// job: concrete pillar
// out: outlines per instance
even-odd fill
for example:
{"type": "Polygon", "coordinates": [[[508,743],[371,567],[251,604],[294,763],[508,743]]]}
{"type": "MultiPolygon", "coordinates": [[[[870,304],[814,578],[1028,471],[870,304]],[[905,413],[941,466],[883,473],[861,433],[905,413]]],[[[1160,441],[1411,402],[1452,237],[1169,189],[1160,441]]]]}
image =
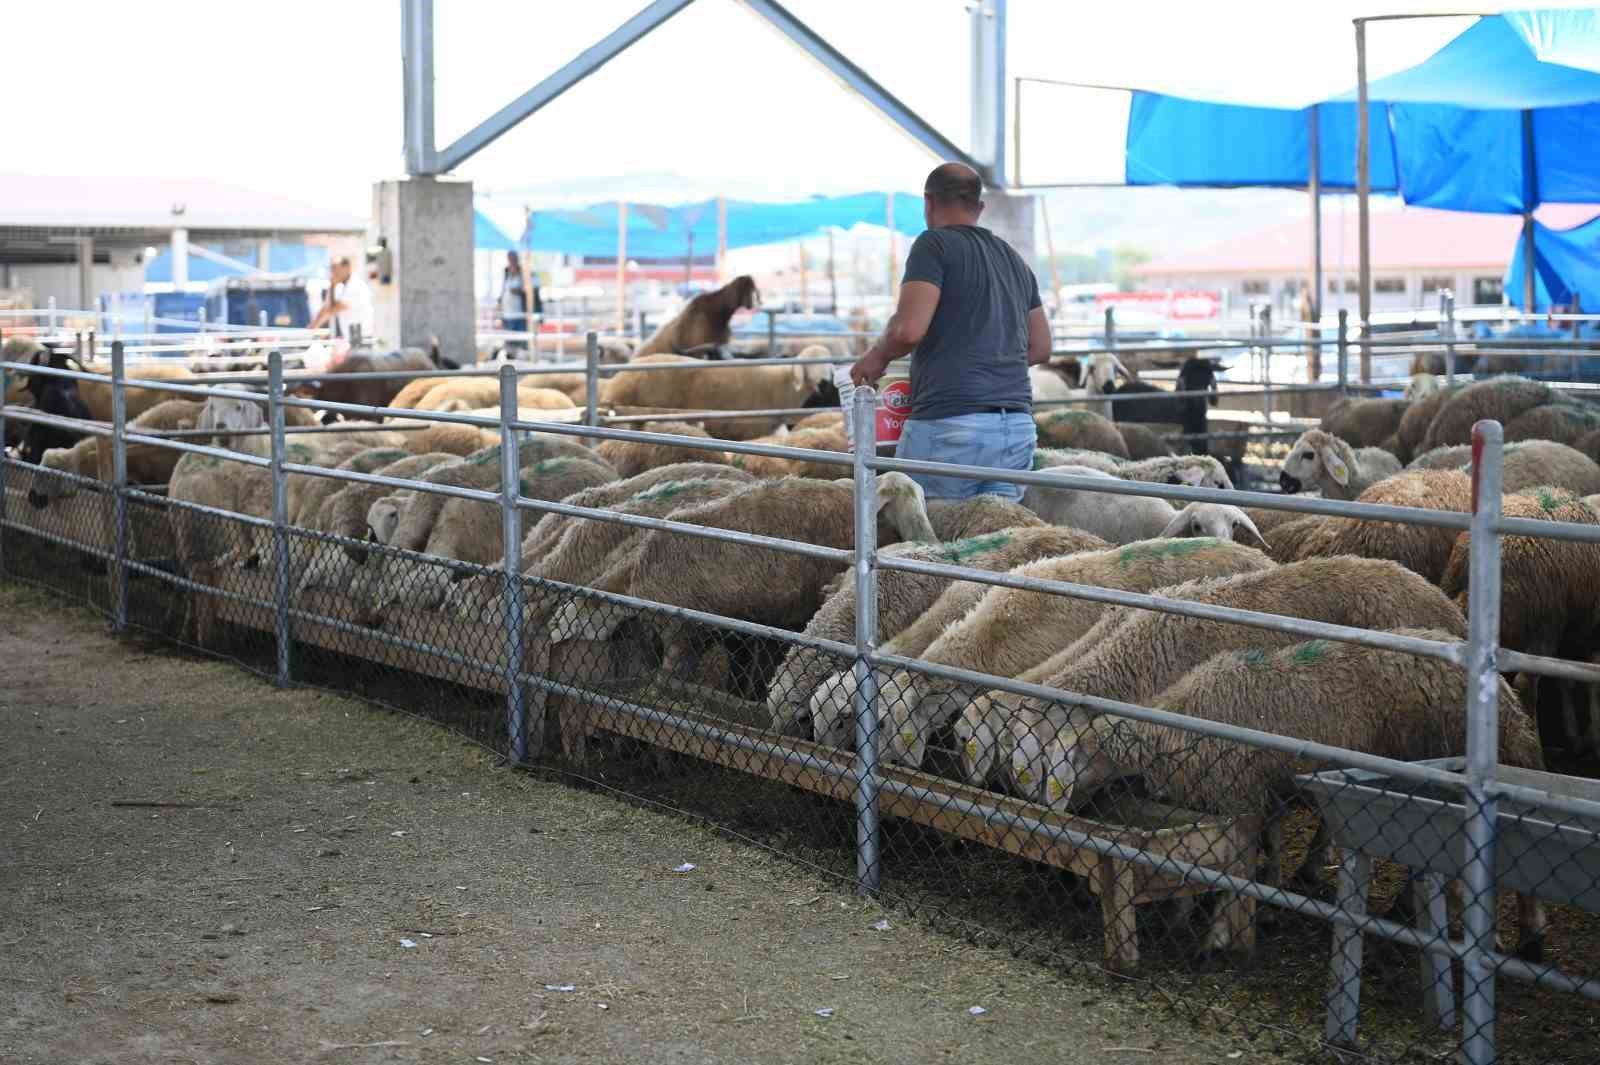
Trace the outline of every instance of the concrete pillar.
{"type": "Polygon", "coordinates": [[[92,237],[78,237],[78,291],[79,307],[85,310],[92,310],[96,295],[94,281],[94,241],[92,237]]]}
{"type": "Polygon", "coordinates": [[[473,285],[473,186],[466,181],[413,178],[376,183],[373,196],[373,220],[376,236],[385,237],[392,256],[391,284],[371,279],[377,331],[384,345],[425,348],[437,337],[443,354],[465,364],[475,361],[473,285]]]}
{"type": "Polygon", "coordinates": [[[1037,197],[1031,194],[1008,193],[1000,190],[990,189],[984,192],[985,209],[978,223],[989,229],[1012,246],[1030,267],[1037,270],[1037,248],[1036,235],[1037,197]]]}
{"type": "Polygon", "coordinates": [[[175,287],[180,289],[188,283],[188,234],[185,228],[175,228],[172,232],[170,245],[172,261],[172,282],[175,287]]]}

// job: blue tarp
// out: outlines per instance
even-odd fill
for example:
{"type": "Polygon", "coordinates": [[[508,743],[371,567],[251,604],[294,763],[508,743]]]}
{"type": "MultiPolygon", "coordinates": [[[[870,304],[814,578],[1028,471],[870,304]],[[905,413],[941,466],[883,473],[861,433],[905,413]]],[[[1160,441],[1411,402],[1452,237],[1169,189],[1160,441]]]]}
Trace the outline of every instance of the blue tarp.
{"type": "MultiPolygon", "coordinates": [[[[726,246],[731,249],[808,238],[832,228],[849,228],[861,223],[888,226],[889,201],[886,193],[864,193],[847,196],[825,197],[790,203],[766,203],[726,200],[726,246]]],[[[715,199],[673,207],[629,203],[627,210],[627,254],[631,257],[668,259],[715,253],[718,240],[718,207],[715,199]]],[[[618,244],[618,203],[610,202],[577,209],[532,212],[522,242],[529,250],[600,257],[615,257],[618,244]]],[[[922,197],[896,192],[893,205],[895,230],[912,237],[923,230],[922,197]]]]}
{"type": "MultiPolygon", "coordinates": [[[[1424,63],[1370,84],[1372,185],[1375,191],[1398,191],[1409,204],[1474,212],[1521,213],[1544,203],[1600,203],[1600,22],[1593,11],[1527,11],[1480,19],[1424,63]]],[[[1307,110],[1215,104],[1137,92],[1131,109],[1126,148],[1126,180],[1129,185],[1163,184],[1184,186],[1253,185],[1305,187],[1310,165],[1307,110]]],[[[1323,185],[1329,188],[1352,188],[1357,111],[1353,91],[1319,105],[1323,185]]]]}
{"type": "Polygon", "coordinates": [[[516,243],[480,211],[474,209],[474,246],[475,250],[498,251],[509,251],[518,249],[516,243]]]}
{"type": "MultiPolygon", "coordinates": [[[[1572,307],[1575,300],[1585,311],[1600,308],[1600,218],[1571,229],[1555,230],[1535,222],[1535,312],[1549,311],[1552,303],[1572,307]]],[[[1523,243],[1519,238],[1505,281],[1505,290],[1513,305],[1521,308],[1524,290],[1525,250],[1523,243]]]]}
{"type": "MultiPolygon", "coordinates": [[[[269,249],[268,272],[279,274],[327,275],[329,263],[328,248],[313,245],[273,243],[269,249]]],[[[248,276],[253,270],[232,268],[190,252],[188,260],[188,278],[190,282],[209,282],[224,278],[248,276]]],[[[172,279],[172,262],[170,248],[165,248],[145,264],[145,283],[170,283],[172,279]]],[[[222,246],[206,245],[207,250],[224,255],[229,254],[222,246]]],[[[254,251],[244,257],[234,256],[235,260],[254,264],[254,251]]]]}

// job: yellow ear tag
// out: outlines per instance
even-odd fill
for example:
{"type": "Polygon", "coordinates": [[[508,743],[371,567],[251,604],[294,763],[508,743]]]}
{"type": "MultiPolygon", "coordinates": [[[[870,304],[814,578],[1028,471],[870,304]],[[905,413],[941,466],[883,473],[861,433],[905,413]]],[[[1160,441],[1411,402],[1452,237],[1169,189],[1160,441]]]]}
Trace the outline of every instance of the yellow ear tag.
{"type": "Polygon", "coordinates": [[[978,745],[975,740],[969,740],[965,746],[965,752],[968,758],[974,761],[978,758],[978,745]]]}
{"type": "Polygon", "coordinates": [[[1056,777],[1052,776],[1047,779],[1047,785],[1046,787],[1048,799],[1052,801],[1060,800],[1064,794],[1064,788],[1056,777]]]}
{"type": "Polygon", "coordinates": [[[1017,771],[1016,777],[1017,782],[1020,786],[1027,787],[1031,785],[1031,772],[1025,768],[1017,771]]]}

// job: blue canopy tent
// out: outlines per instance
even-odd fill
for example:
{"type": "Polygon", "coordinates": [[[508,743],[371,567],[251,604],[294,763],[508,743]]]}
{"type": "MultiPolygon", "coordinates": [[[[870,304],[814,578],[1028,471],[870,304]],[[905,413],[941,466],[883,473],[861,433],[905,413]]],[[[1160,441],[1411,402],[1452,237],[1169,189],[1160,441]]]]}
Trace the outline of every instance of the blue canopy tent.
{"type": "Polygon", "coordinates": [[[516,243],[508,236],[481,211],[474,209],[474,248],[478,251],[510,251],[518,249],[516,243]]]}
{"type": "MultiPolygon", "coordinates": [[[[1554,305],[1592,309],[1600,305],[1600,218],[1570,229],[1556,230],[1535,222],[1533,287],[1535,311],[1547,311],[1554,305]]],[[[1526,288],[1527,282],[1527,244],[1518,247],[1506,275],[1506,290],[1526,288]]]]}
{"type": "MultiPolygon", "coordinates": [[[[1135,91],[1126,140],[1127,184],[1303,187],[1315,194],[1323,187],[1350,188],[1350,177],[1363,198],[1368,191],[1398,192],[1407,204],[1465,211],[1522,214],[1525,252],[1536,240],[1532,211],[1541,203],[1600,203],[1600,170],[1593,145],[1600,144],[1600,20],[1594,11],[1517,11],[1480,19],[1423,63],[1304,109],[1268,108],[1197,101],[1135,91]],[[1358,102],[1365,95],[1371,131],[1365,190],[1359,161],[1363,131],[1358,102]]],[[[1363,238],[1362,297],[1365,320],[1370,272],[1363,238]]],[[[1513,299],[1519,306],[1533,303],[1525,286],[1513,299]]],[[[1358,51],[1364,49],[1364,25],[1358,21],[1358,51]]]]}
{"type": "Polygon", "coordinates": [[[923,230],[921,197],[905,194],[865,193],[785,203],[768,203],[715,199],[677,206],[609,202],[576,209],[530,212],[521,245],[529,250],[601,257],[618,255],[670,259],[727,248],[739,248],[806,238],[833,228],[849,228],[861,223],[890,226],[899,233],[913,237],[923,230]]]}

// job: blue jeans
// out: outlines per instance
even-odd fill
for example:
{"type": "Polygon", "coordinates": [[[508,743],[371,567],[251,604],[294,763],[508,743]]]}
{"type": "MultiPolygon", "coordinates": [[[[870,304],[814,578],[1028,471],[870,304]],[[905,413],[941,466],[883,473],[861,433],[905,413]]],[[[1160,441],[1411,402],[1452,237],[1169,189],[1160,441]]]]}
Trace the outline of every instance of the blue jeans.
{"type": "MultiPolygon", "coordinates": [[[[1036,424],[1028,412],[971,414],[935,420],[908,420],[904,425],[895,457],[905,459],[987,467],[1002,470],[1031,470],[1036,442],[1036,424]]],[[[936,475],[911,474],[929,499],[965,499],[982,494],[997,495],[1017,502],[1022,498],[1024,486],[1001,481],[984,481],[936,475]]]]}

